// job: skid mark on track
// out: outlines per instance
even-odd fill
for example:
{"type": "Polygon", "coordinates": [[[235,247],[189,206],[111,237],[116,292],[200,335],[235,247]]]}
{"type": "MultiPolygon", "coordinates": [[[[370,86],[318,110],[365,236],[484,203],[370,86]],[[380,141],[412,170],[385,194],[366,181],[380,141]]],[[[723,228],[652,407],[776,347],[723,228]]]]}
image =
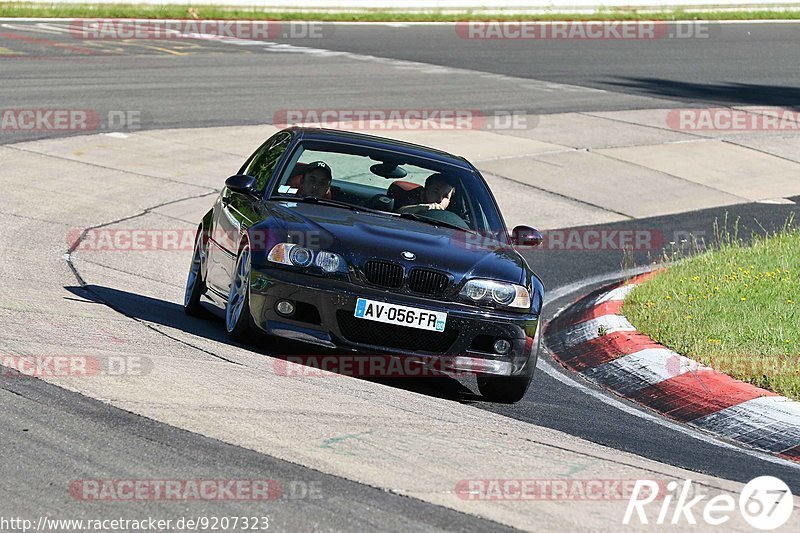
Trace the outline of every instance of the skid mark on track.
{"type": "Polygon", "coordinates": [[[369,435],[373,433],[372,429],[370,431],[333,437],[324,439],[323,444],[319,446],[321,448],[334,450],[338,453],[344,453],[350,455],[358,455],[348,451],[338,445],[343,444],[348,448],[353,441],[363,441],[362,436],[369,435]]]}

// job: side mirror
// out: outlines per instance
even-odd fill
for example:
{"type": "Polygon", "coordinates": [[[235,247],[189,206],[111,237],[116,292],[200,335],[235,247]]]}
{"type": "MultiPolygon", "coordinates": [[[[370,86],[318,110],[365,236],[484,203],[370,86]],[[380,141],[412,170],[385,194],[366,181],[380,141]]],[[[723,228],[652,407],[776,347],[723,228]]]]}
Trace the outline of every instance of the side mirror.
{"type": "Polygon", "coordinates": [[[230,177],[226,180],[225,185],[227,188],[234,192],[244,194],[248,194],[253,192],[256,184],[256,180],[254,177],[242,174],[238,174],[230,177]]]}
{"type": "Polygon", "coordinates": [[[539,231],[531,227],[525,226],[517,226],[512,230],[511,239],[513,244],[519,246],[529,246],[533,247],[541,245],[543,241],[543,236],[539,231]]]}

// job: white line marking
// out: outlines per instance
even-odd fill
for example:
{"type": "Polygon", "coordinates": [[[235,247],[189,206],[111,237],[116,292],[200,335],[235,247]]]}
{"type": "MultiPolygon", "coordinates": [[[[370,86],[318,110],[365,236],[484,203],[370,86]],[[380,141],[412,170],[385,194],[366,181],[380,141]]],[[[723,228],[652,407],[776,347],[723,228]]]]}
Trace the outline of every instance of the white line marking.
{"type": "Polygon", "coordinates": [[[224,37],[208,34],[192,34],[192,38],[215,40],[225,43],[243,46],[263,45],[265,51],[276,53],[303,53],[320,57],[340,57],[352,60],[373,62],[402,70],[418,71],[427,74],[462,74],[517,84],[528,89],[549,92],[556,90],[563,91],[587,93],[607,93],[605,90],[588,87],[566,84],[562,84],[533,79],[522,78],[461,68],[450,67],[423,62],[395,59],[365,54],[295,45],[269,41],[250,41],[224,37]]]}
{"type": "Polygon", "coordinates": [[[51,29],[41,28],[35,26],[25,25],[7,24],[5,23],[0,26],[9,29],[19,31],[29,32],[33,33],[52,34],[50,35],[62,33],[60,31],[56,31],[51,29]]]}
{"type": "Polygon", "coordinates": [[[71,29],[70,25],[60,25],[54,24],[40,23],[36,25],[41,28],[51,30],[60,33],[71,33],[71,29]]]}
{"type": "Polygon", "coordinates": [[[633,276],[649,272],[656,267],[648,264],[643,266],[620,272],[609,273],[597,275],[577,282],[575,282],[546,293],[546,295],[550,301],[554,301],[578,291],[588,286],[623,279],[629,276],[633,276]]]}
{"type": "Polygon", "coordinates": [[[624,317],[620,315],[603,315],[598,317],[573,325],[559,332],[552,334],[559,337],[563,343],[563,347],[568,349],[599,337],[599,336],[622,331],[636,331],[636,328],[624,317]]]}
{"type": "Polygon", "coordinates": [[[601,296],[595,301],[595,306],[609,301],[621,301],[625,299],[630,293],[638,284],[628,284],[614,289],[606,293],[601,296]]]}

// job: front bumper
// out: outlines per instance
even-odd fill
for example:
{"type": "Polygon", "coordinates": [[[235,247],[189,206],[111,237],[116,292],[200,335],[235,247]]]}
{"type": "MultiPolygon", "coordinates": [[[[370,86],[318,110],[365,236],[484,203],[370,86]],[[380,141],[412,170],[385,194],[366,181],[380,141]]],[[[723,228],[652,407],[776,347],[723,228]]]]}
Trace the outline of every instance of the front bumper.
{"type": "Polygon", "coordinates": [[[537,315],[479,309],[465,304],[437,300],[355,285],[350,282],[310,275],[277,268],[254,269],[251,280],[250,311],[256,326],[272,335],[336,349],[345,349],[360,353],[403,356],[413,356],[447,370],[503,376],[519,375],[530,371],[538,356],[539,332],[537,315]],[[353,317],[358,297],[448,313],[445,331],[441,333],[379,323],[353,317]],[[290,317],[283,316],[274,309],[278,300],[288,300],[295,303],[296,313],[290,317]],[[513,346],[507,355],[492,353],[492,339],[506,338],[513,346]]]}

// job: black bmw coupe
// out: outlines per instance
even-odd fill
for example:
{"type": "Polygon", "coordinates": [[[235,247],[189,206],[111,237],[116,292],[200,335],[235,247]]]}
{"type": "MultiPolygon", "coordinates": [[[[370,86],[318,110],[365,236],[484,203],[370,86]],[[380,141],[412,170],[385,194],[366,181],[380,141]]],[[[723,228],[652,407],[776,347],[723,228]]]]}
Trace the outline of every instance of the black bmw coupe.
{"type": "Polygon", "coordinates": [[[235,175],[226,180],[224,188],[199,225],[185,294],[184,311],[197,317],[207,307],[224,314],[227,332],[234,339],[245,340],[256,331],[356,353],[420,358],[450,370],[476,372],[480,392],[488,401],[513,402],[520,400],[529,386],[538,357],[543,285],[517,248],[538,245],[542,237],[534,228],[519,226],[509,233],[490,190],[478,170],[464,158],[414,144],[350,132],[308,128],[288,128],[272,136],[253,153],[235,175]]]}

